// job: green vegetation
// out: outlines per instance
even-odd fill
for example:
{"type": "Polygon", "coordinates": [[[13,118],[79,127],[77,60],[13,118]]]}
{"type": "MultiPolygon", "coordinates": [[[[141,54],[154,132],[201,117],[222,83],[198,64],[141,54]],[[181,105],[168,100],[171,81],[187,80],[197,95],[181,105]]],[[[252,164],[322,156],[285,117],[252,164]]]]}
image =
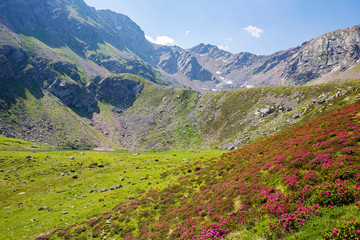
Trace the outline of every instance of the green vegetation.
{"type": "Polygon", "coordinates": [[[360,130],[359,119],[360,103],[357,102],[293,129],[224,154],[214,159],[200,159],[194,163],[185,164],[162,175],[165,179],[176,175],[180,178],[165,188],[149,190],[128,202],[121,202],[111,211],[89,221],[54,230],[47,235],[50,239],[97,239],[101,238],[130,239],[219,239],[223,238],[232,239],[317,239],[322,237],[326,239],[356,239],[360,232],[359,217],[360,176],[358,169],[360,130]]]}
{"type": "Polygon", "coordinates": [[[52,146],[37,144],[38,143],[33,143],[19,139],[13,138],[8,138],[4,136],[0,135],[0,151],[27,151],[32,150],[30,151],[41,150],[48,150],[53,148],[52,146]]]}
{"type": "Polygon", "coordinates": [[[272,134],[286,130],[309,121],[348,104],[359,98],[360,90],[359,92],[360,85],[359,80],[339,83],[333,82],[326,84],[311,86],[271,86],[220,92],[208,93],[201,97],[197,109],[197,117],[199,124],[200,134],[205,142],[209,142],[212,147],[236,141],[234,145],[240,145],[256,141],[272,134]]]}
{"type": "Polygon", "coordinates": [[[175,151],[162,153],[156,152],[144,152],[140,153],[116,152],[74,151],[58,150],[30,151],[26,149],[47,149],[45,147],[20,140],[0,137],[1,154],[0,159],[0,169],[5,172],[0,172],[0,230],[3,239],[27,239],[53,228],[64,227],[74,222],[79,222],[90,220],[103,212],[110,211],[120,202],[129,200],[150,189],[162,189],[178,179],[178,175],[173,175],[165,179],[160,177],[162,173],[178,167],[186,163],[191,163],[200,157],[204,159],[212,158],[220,154],[220,151],[204,152],[200,153],[175,151]],[[119,184],[123,186],[114,190],[110,188],[119,184]],[[109,189],[102,193],[101,189],[109,189]],[[38,210],[42,207],[47,207],[42,210],[38,210]],[[76,174],[77,178],[73,178],[76,174]]]}

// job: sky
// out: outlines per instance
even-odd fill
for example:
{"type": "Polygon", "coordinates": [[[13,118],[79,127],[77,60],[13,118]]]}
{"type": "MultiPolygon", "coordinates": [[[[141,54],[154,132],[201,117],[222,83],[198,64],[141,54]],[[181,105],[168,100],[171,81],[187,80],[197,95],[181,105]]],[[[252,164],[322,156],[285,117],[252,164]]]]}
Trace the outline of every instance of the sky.
{"type": "Polygon", "coordinates": [[[360,24],[360,0],[180,0],[84,0],[88,5],[100,9],[107,9],[127,15],[144,31],[148,40],[162,45],[176,45],[186,49],[193,47],[201,43],[216,45],[220,48],[233,53],[248,52],[260,55],[270,54],[293,47],[299,46],[304,42],[328,32],[360,24]]]}

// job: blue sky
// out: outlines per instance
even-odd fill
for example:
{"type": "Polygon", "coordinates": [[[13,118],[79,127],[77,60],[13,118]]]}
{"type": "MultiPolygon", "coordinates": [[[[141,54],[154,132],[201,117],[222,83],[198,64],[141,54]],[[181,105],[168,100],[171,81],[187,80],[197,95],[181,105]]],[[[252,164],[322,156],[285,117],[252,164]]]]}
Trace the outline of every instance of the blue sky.
{"type": "Polygon", "coordinates": [[[141,27],[150,40],[160,43],[180,46],[184,48],[190,48],[202,43],[215,45],[233,53],[249,52],[261,55],[267,54],[297,46],[304,42],[327,32],[360,24],[360,0],[220,0],[183,0],[179,1],[169,0],[84,0],[88,5],[100,9],[109,9],[127,15],[141,27]]]}

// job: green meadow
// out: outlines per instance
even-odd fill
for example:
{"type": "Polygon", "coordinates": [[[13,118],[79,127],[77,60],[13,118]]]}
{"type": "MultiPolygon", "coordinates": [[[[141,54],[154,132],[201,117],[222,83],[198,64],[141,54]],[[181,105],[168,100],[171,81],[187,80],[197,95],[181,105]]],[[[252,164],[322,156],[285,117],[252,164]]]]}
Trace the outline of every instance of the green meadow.
{"type": "Polygon", "coordinates": [[[174,174],[162,178],[162,173],[172,170],[186,163],[192,163],[200,159],[210,159],[220,155],[222,151],[194,152],[182,152],[178,151],[164,152],[109,152],[87,151],[55,150],[45,146],[38,145],[15,139],[0,138],[0,225],[1,239],[26,239],[33,238],[40,234],[54,229],[89,220],[111,210],[120,202],[126,202],[140,195],[148,189],[160,189],[177,180],[178,175],[174,174]],[[13,149],[24,149],[19,151],[13,149]]]}

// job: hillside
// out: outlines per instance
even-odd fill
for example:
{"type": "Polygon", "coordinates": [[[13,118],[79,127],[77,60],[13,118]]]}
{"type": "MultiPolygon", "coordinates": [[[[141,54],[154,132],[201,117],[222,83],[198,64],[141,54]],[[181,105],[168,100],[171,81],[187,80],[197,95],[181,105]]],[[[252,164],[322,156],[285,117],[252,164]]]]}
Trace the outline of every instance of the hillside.
{"type": "Polygon", "coordinates": [[[18,1],[0,0],[0,38],[0,134],[7,136],[60,147],[95,149],[121,149],[136,150],[203,149],[214,148],[231,149],[287,129],[355,101],[359,92],[359,68],[357,62],[359,58],[359,26],[338,30],[318,37],[296,48],[265,56],[258,56],[248,53],[231,54],[214,46],[202,44],[188,50],[182,48],[156,45],[147,41],[141,28],[127,16],[106,10],[96,10],[88,6],[81,0],[18,1]],[[251,86],[261,87],[228,91],[208,92],[213,89],[233,89],[251,86]],[[306,83],[312,86],[262,86],[267,85],[300,85],[306,83]],[[194,89],[177,88],[181,86],[194,89]]]}
{"type": "Polygon", "coordinates": [[[360,213],[358,209],[360,193],[358,167],[360,131],[359,119],[360,103],[357,102],[298,127],[212,159],[184,165],[163,175],[164,180],[175,175],[180,176],[178,181],[163,189],[153,189],[118,205],[101,216],[85,222],[73,224],[43,235],[38,239],[92,239],[113,237],[120,239],[216,239],[222,238],[233,239],[256,239],[260,238],[271,239],[317,239],[323,237],[329,240],[333,237],[356,236],[360,213]]]}
{"type": "Polygon", "coordinates": [[[62,81],[47,90],[39,90],[34,93],[25,88],[22,92],[12,89],[8,92],[18,96],[10,99],[0,113],[0,133],[10,137],[15,137],[60,147],[139,150],[154,149],[168,150],[173,149],[200,149],[217,148],[228,149],[249,143],[307,121],[359,99],[360,87],[359,82],[333,83],[324,85],[293,87],[266,87],[201,94],[192,90],[180,89],[156,85],[133,75],[116,75],[105,78],[98,78],[88,85],[83,95],[79,94],[76,84],[69,84],[61,87],[62,81]]]}

